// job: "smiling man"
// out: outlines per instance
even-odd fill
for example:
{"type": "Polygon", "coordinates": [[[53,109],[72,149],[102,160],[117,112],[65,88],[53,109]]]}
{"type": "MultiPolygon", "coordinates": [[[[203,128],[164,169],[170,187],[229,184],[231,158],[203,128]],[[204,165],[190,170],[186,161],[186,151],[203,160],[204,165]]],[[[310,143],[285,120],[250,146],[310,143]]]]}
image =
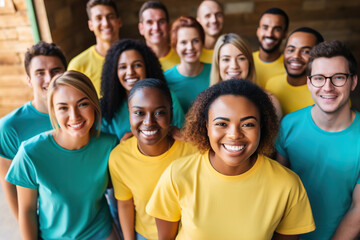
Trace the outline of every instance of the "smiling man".
{"type": "Polygon", "coordinates": [[[68,70],[75,70],[83,73],[88,76],[94,85],[99,97],[100,97],[100,91],[102,67],[104,62],[105,56],[112,44],[119,40],[119,30],[122,26],[122,22],[120,17],[118,14],[116,5],[113,0],[89,0],[86,7],[89,20],[88,21],[88,27],[94,34],[96,38],[96,44],[85,50],[70,61],[68,70]]]}
{"type": "Polygon", "coordinates": [[[279,101],[284,115],[310,105],[314,103],[306,84],[307,78],[306,73],[306,69],[309,61],[311,49],[318,43],[323,42],[323,38],[320,33],[313,29],[307,27],[303,27],[295,30],[290,34],[287,40],[283,56],[283,63],[287,72],[279,75],[268,80],[265,89],[275,95],[279,101]]]}
{"type": "Polygon", "coordinates": [[[283,61],[283,57],[280,48],[283,39],[287,38],[286,37],[289,24],[289,19],[286,13],[282,9],[276,8],[270,8],[263,13],[260,18],[259,25],[256,32],[260,47],[259,46],[259,51],[254,52],[253,55],[257,78],[257,82],[261,87],[265,87],[266,83],[272,77],[284,73],[283,61]]]}
{"type": "Polygon", "coordinates": [[[25,68],[27,75],[28,84],[33,90],[33,99],[4,117],[0,121],[0,182],[3,188],[4,193],[8,203],[15,217],[18,218],[18,204],[16,189],[15,185],[5,181],[5,176],[13,158],[14,158],[22,142],[42,132],[52,129],[48,113],[47,102],[47,89],[50,81],[56,74],[64,72],[67,66],[65,57],[59,47],[52,43],[39,42],[27,50],[25,54],[25,68]]]}
{"type": "Polygon", "coordinates": [[[205,41],[200,60],[202,62],[211,63],[212,61],[213,49],[218,38],[222,32],[224,23],[223,7],[222,7],[221,3],[215,0],[204,0],[199,6],[197,10],[197,15],[196,19],[202,26],[205,32],[205,41]]]}
{"type": "Polygon", "coordinates": [[[308,194],[314,217],[316,228],[314,232],[301,236],[301,239],[331,240],[344,240],[357,239],[360,235],[360,137],[360,113],[350,108],[349,103],[350,92],[354,90],[358,81],[356,60],[348,48],[341,41],[322,42],[311,51],[308,69],[307,85],[315,104],[285,116],[281,123],[280,133],[276,144],[277,154],[277,160],[297,173],[301,179],[308,194]]]}

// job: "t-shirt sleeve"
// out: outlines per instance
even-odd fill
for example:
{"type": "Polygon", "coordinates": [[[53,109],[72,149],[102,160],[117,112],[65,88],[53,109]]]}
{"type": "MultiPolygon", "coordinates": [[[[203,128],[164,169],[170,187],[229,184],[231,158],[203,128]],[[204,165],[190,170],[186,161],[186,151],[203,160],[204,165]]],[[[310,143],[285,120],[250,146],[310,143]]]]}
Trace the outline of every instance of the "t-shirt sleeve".
{"type": "Polygon", "coordinates": [[[0,156],[7,159],[12,160],[16,154],[20,145],[20,144],[17,133],[16,132],[11,126],[7,126],[6,122],[2,121],[0,121],[0,156]]]}
{"type": "Polygon", "coordinates": [[[116,148],[110,155],[109,162],[109,168],[111,179],[113,185],[115,198],[119,200],[123,200],[123,201],[131,199],[133,197],[131,191],[124,182],[121,177],[121,175],[119,171],[119,165],[115,163],[118,159],[116,152],[116,148]]]}
{"type": "Polygon", "coordinates": [[[288,202],[282,219],[276,229],[276,232],[286,235],[296,235],[310,232],[315,230],[315,224],[313,218],[312,212],[308,198],[308,197],[299,177],[296,176],[297,181],[294,181],[293,187],[291,189],[289,196],[288,202]]]}
{"type": "Polygon", "coordinates": [[[282,156],[286,158],[288,158],[288,156],[285,147],[285,140],[286,142],[285,135],[286,137],[285,123],[286,122],[282,121],[280,127],[278,135],[275,141],[275,147],[277,152],[282,156]]]}
{"type": "Polygon", "coordinates": [[[181,217],[181,208],[179,202],[179,197],[178,192],[176,186],[173,181],[172,174],[172,163],[164,172],[159,180],[159,181],[146,207],[146,212],[150,215],[156,218],[161,219],[166,221],[175,222],[179,221],[181,217]]]}
{"type": "Polygon", "coordinates": [[[34,189],[38,188],[38,184],[36,170],[34,165],[32,159],[30,159],[25,150],[24,145],[22,143],[18,152],[15,156],[13,160],[5,178],[8,182],[12,183],[12,184],[28,188],[34,189]]]}
{"type": "Polygon", "coordinates": [[[177,127],[180,128],[181,128],[183,124],[185,119],[183,110],[180,104],[178,99],[174,93],[172,92],[171,91],[171,95],[173,103],[173,116],[172,125],[177,127]]]}
{"type": "Polygon", "coordinates": [[[81,73],[82,68],[80,66],[78,57],[77,56],[74,58],[69,62],[67,70],[71,70],[80,71],[81,73]]]}

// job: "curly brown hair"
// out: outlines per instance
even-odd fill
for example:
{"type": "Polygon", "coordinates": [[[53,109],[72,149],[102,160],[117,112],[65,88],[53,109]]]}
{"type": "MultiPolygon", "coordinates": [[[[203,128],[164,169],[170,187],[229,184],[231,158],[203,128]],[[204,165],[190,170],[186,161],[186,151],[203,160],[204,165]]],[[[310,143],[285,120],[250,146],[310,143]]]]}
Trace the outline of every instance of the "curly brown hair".
{"type": "Polygon", "coordinates": [[[249,81],[241,79],[236,79],[232,80],[227,80],[214,85],[200,93],[187,113],[185,123],[182,129],[182,134],[185,138],[185,140],[191,142],[197,146],[200,152],[204,152],[211,149],[210,143],[207,132],[207,126],[209,109],[212,103],[219,97],[225,95],[243,96],[250,100],[257,108],[260,114],[261,137],[259,145],[255,153],[253,154],[263,154],[269,156],[274,152],[274,140],[277,135],[279,126],[275,110],[271,101],[267,94],[259,87],[249,81]]]}

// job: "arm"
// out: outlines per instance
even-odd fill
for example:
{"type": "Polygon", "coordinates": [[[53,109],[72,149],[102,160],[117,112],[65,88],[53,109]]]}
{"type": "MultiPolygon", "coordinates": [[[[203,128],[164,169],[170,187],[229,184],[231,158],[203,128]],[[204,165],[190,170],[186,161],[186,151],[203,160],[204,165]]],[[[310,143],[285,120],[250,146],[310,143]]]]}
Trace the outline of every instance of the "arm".
{"type": "Polygon", "coordinates": [[[10,166],[11,162],[11,160],[4,158],[0,157],[0,182],[4,192],[7,202],[10,207],[10,208],[16,219],[17,221],[18,219],[18,201],[16,189],[16,186],[9,182],[5,180],[5,177],[10,166]]]}
{"type": "Polygon", "coordinates": [[[38,239],[37,204],[38,189],[33,189],[25,188],[17,185],[17,191],[19,203],[19,223],[21,235],[24,240],[36,240],[38,239]]]}
{"type": "Polygon", "coordinates": [[[275,232],[273,238],[273,240],[297,240],[299,239],[299,235],[283,235],[275,232]]]}
{"type": "Polygon", "coordinates": [[[288,168],[290,168],[290,164],[289,160],[281,155],[282,154],[277,153],[276,156],[276,161],[277,161],[284,166],[288,168]]]}
{"type": "Polygon", "coordinates": [[[166,221],[161,219],[155,218],[158,232],[158,236],[159,240],[174,240],[177,234],[178,228],[178,223],[180,222],[174,222],[166,221]]]}
{"type": "Polygon", "coordinates": [[[125,240],[134,240],[135,238],[134,230],[135,220],[135,209],[133,201],[133,198],[123,201],[118,199],[117,203],[118,207],[118,212],[120,223],[122,229],[123,235],[125,240]]]}
{"type": "Polygon", "coordinates": [[[346,214],[343,218],[339,224],[335,233],[331,239],[334,240],[353,240],[360,236],[360,184],[356,184],[355,189],[354,187],[353,195],[352,204],[346,214]]]}

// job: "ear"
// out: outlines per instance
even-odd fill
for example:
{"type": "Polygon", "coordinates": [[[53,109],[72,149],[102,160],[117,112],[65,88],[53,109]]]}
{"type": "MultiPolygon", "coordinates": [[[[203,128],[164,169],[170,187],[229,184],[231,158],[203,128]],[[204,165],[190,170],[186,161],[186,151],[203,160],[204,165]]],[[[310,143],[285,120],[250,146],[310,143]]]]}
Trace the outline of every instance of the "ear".
{"type": "Polygon", "coordinates": [[[144,36],[144,27],[142,22],[139,22],[138,25],[138,27],[140,35],[144,36]]]}
{"type": "Polygon", "coordinates": [[[94,30],[93,25],[91,20],[88,20],[88,26],[90,31],[93,31],[94,30]]]}
{"type": "Polygon", "coordinates": [[[32,88],[32,84],[31,79],[29,76],[26,76],[26,78],[28,86],[32,88]]]}
{"type": "Polygon", "coordinates": [[[123,25],[123,23],[121,17],[118,17],[118,24],[119,30],[123,25]]]}
{"type": "Polygon", "coordinates": [[[309,90],[311,86],[311,83],[309,77],[307,75],[306,79],[307,77],[307,86],[309,90]]]}
{"type": "Polygon", "coordinates": [[[351,91],[354,91],[357,85],[358,80],[358,76],[356,75],[355,74],[352,78],[351,89],[351,91]]]}

